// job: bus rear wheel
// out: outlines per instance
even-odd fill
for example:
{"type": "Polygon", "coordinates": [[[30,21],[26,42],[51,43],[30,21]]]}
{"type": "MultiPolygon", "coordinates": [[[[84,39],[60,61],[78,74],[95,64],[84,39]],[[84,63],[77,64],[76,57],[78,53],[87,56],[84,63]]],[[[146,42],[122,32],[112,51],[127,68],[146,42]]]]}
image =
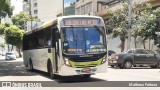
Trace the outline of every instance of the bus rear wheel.
{"type": "Polygon", "coordinates": [[[31,71],[35,70],[33,68],[33,65],[32,60],[29,60],[28,65],[29,70],[31,71]]]}

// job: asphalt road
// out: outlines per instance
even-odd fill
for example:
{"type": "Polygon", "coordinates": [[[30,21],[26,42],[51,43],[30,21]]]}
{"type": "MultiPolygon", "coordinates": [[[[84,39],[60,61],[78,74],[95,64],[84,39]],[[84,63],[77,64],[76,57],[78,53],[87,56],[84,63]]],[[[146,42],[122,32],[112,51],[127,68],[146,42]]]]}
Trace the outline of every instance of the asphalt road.
{"type": "MultiPolygon", "coordinates": [[[[97,90],[100,88],[103,90],[109,89],[110,90],[120,89],[127,90],[133,89],[148,90],[160,90],[160,86],[159,88],[155,87],[136,87],[132,88],[128,87],[129,88],[119,87],[121,88],[115,87],[105,87],[108,86],[111,84],[114,86],[117,86],[112,84],[116,84],[114,83],[107,83],[110,81],[160,81],[160,69],[150,69],[150,67],[138,67],[130,69],[120,69],[116,67],[113,68],[109,67],[108,69],[108,73],[104,73],[98,74],[91,76],[91,79],[87,80],[79,76],[65,77],[60,77],[60,79],[50,79],[47,73],[39,71],[31,72],[23,65],[23,61],[22,58],[15,60],[5,60],[3,59],[5,58],[0,56],[0,81],[52,81],[52,83],[51,84],[55,87],[51,87],[45,88],[47,90],[52,90],[56,89],[68,90],[75,89],[79,90],[83,89],[92,90],[97,90]]],[[[28,88],[14,88],[17,90],[22,90],[28,89],[28,88]]],[[[115,82],[121,85],[124,82],[115,82]]],[[[6,90],[10,88],[0,88],[0,90],[4,89],[6,90]]],[[[42,88],[35,88],[41,90],[42,88]]],[[[29,89],[33,89],[34,88],[30,88],[29,89]]],[[[12,89],[14,89],[13,87],[12,89]]],[[[43,90],[45,89],[43,88],[43,90]]]]}

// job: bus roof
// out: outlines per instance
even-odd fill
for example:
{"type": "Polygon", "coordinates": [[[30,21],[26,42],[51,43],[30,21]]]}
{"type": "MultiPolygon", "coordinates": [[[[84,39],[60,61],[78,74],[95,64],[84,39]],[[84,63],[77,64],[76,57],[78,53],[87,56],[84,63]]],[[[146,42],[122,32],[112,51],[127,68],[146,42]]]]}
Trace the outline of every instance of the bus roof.
{"type": "Polygon", "coordinates": [[[45,28],[52,25],[56,23],[59,23],[62,19],[67,18],[77,18],[75,17],[79,18],[78,17],[85,18],[89,17],[87,18],[96,18],[103,19],[101,17],[97,16],[81,15],[71,15],[69,16],[61,16],[54,19],[50,21],[44,23],[35,29],[30,31],[26,32],[26,34],[32,34],[30,33],[35,32],[45,28]]]}

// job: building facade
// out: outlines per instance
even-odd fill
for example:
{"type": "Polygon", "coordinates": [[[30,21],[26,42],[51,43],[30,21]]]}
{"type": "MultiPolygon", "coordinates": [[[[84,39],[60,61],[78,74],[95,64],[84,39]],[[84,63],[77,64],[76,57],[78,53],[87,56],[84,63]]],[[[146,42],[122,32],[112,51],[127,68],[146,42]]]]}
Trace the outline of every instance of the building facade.
{"type": "Polygon", "coordinates": [[[55,10],[54,12],[55,8],[53,8],[53,6],[55,3],[55,1],[53,0],[28,0],[27,2],[23,2],[23,11],[27,12],[27,13],[32,15],[34,17],[40,19],[41,22],[44,22],[52,20],[54,17],[55,19],[55,10]]]}
{"type": "Polygon", "coordinates": [[[71,3],[70,4],[70,5],[64,8],[64,15],[75,15],[75,2],[71,3]]]}
{"type": "MultiPolygon", "coordinates": [[[[123,0],[76,0],[75,7],[75,14],[78,15],[94,15],[102,17],[105,21],[106,20],[108,13],[109,15],[108,9],[112,11],[117,11],[115,10],[122,8],[123,6],[123,2],[124,4],[123,0]]],[[[121,50],[119,46],[121,43],[121,42],[119,37],[115,38],[111,38],[113,37],[110,35],[108,35],[108,45],[110,50],[113,50],[117,52],[117,53],[122,51],[121,50]]],[[[146,2],[151,3],[152,7],[156,7],[160,6],[160,0],[132,0],[132,5],[137,4],[148,3],[146,2]]],[[[146,43],[146,48],[149,49],[149,48],[153,50],[156,50],[156,46],[154,45],[154,41],[151,41],[151,45],[150,46],[147,40],[146,43]]],[[[132,36],[131,41],[130,47],[132,48],[135,48],[134,39],[132,36]]],[[[137,43],[137,47],[139,48],[143,48],[143,46],[141,42],[141,38],[139,38],[139,43],[137,43]]],[[[127,41],[126,39],[125,46],[125,50],[127,50],[127,41]]]]}
{"type": "Polygon", "coordinates": [[[106,9],[106,5],[101,4],[100,6],[99,2],[105,3],[107,1],[105,0],[76,0],[75,9],[75,14],[78,15],[96,15],[96,11],[97,12],[102,9],[106,9]]]}
{"type": "MultiPolygon", "coordinates": [[[[107,2],[105,3],[100,3],[102,4],[106,4],[106,9],[102,9],[96,12],[96,15],[99,16],[100,16],[105,20],[107,19],[108,15],[109,14],[107,9],[108,9],[114,12],[115,11],[118,9],[122,8],[123,6],[123,1],[121,0],[107,0],[107,2]]],[[[119,46],[121,42],[119,38],[120,37],[114,38],[112,38],[111,35],[108,35],[109,38],[108,43],[109,49],[119,52],[120,52],[120,50],[119,46]]],[[[132,0],[132,5],[137,4],[150,3],[153,8],[159,7],[160,5],[160,0],[132,0]]],[[[145,44],[146,48],[146,49],[157,50],[157,48],[154,44],[154,42],[155,41],[151,40],[151,44],[149,44],[149,40],[146,40],[145,44]]],[[[143,48],[143,40],[140,38],[138,38],[137,48],[143,48]]],[[[135,48],[134,39],[135,38],[131,37],[130,47],[133,48],[135,48]]],[[[125,45],[125,50],[127,50],[127,41],[129,40],[126,40],[125,45]]],[[[140,8],[143,9],[143,8],[144,7],[140,8]]]]}

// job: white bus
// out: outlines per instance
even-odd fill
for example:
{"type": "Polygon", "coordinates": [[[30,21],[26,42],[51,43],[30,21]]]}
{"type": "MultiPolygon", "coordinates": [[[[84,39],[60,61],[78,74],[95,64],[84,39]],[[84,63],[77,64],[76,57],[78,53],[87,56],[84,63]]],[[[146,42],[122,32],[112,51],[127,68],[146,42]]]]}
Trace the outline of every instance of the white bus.
{"type": "Polygon", "coordinates": [[[25,66],[29,68],[31,70],[35,70],[33,69],[40,70],[46,72],[48,72],[53,79],[57,75],[66,76],[81,75],[85,78],[89,78],[92,74],[99,73],[103,73],[107,71],[108,65],[106,53],[107,52],[106,37],[105,25],[103,20],[101,17],[93,16],[82,16],[76,15],[74,16],[65,16],[59,17],[52,21],[47,23],[45,23],[36,29],[26,33],[23,38],[23,54],[24,62],[25,66]]]}

